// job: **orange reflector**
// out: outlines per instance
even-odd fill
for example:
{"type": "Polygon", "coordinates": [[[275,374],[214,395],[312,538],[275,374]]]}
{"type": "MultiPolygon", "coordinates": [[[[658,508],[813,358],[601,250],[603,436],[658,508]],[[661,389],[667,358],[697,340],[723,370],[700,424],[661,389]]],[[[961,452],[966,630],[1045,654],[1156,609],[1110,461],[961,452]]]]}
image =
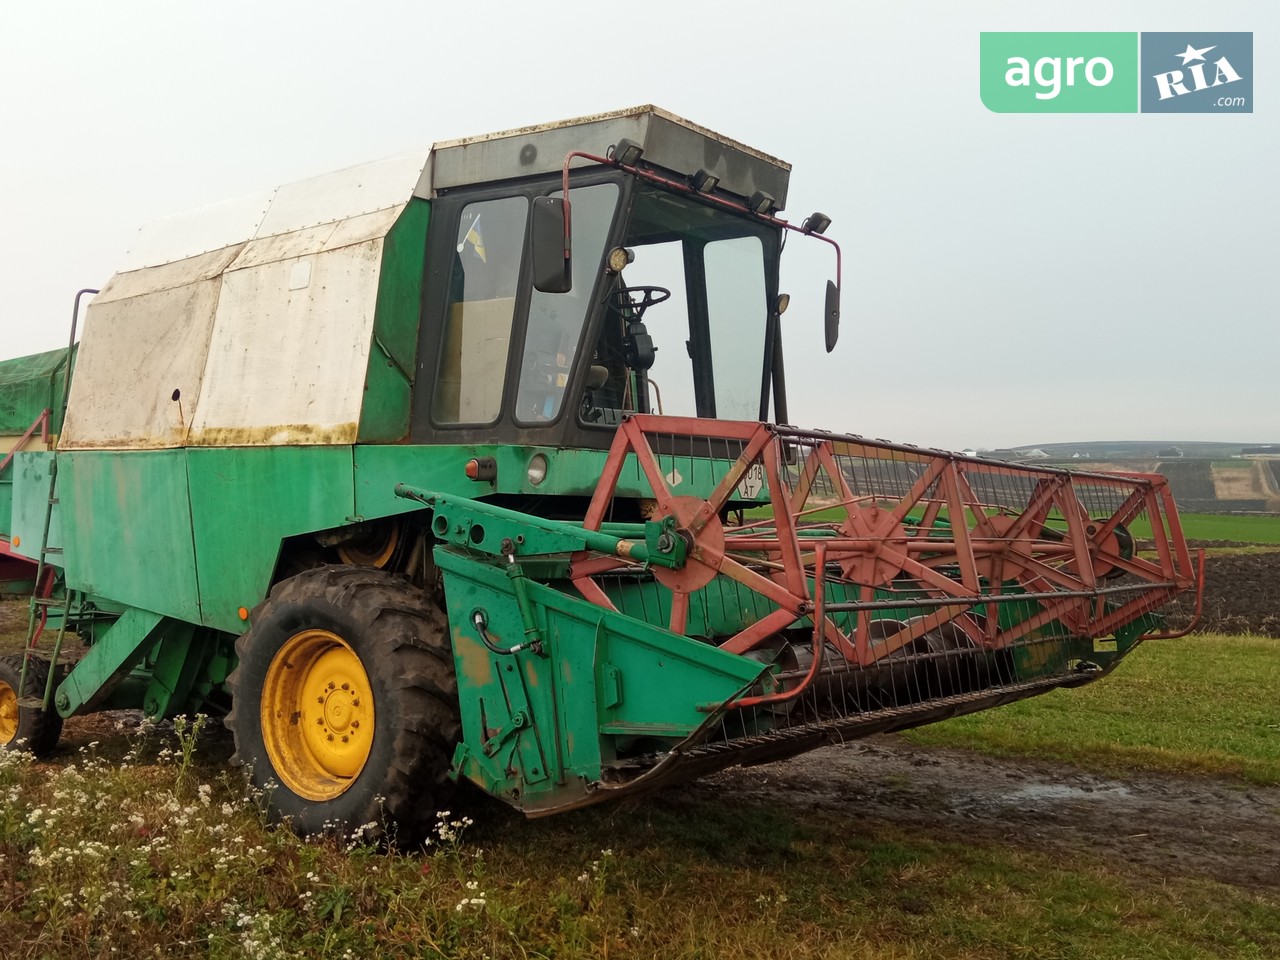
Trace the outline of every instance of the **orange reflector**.
{"type": "Polygon", "coordinates": [[[21,536],[14,536],[12,539],[12,546],[17,547],[21,545],[21,536]]]}
{"type": "Polygon", "coordinates": [[[239,618],[243,621],[247,621],[249,617],[249,611],[246,607],[242,606],[238,608],[238,612],[239,618]]]}
{"type": "Polygon", "coordinates": [[[466,477],[473,481],[495,481],[497,473],[497,467],[496,460],[492,457],[476,457],[466,462],[464,469],[466,477]]]}

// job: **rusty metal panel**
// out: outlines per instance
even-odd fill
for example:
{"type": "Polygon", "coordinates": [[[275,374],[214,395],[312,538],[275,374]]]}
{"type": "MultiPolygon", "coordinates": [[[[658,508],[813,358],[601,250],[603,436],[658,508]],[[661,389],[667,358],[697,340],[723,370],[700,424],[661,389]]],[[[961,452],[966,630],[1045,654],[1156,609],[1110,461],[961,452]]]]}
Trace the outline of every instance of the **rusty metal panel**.
{"type": "MultiPolygon", "coordinates": [[[[350,444],[356,440],[372,333],[383,239],[379,238],[307,256],[230,270],[225,274],[210,343],[204,381],[187,442],[194,446],[252,446],[274,444],[350,444]]],[[[245,250],[247,259],[260,240],[245,250]]]]}
{"type": "MultiPolygon", "coordinates": [[[[215,277],[118,299],[97,299],[89,308],[70,393],[67,415],[59,445],[63,449],[173,448],[184,444],[203,378],[208,344],[222,279],[215,277]]],[[[146,287],[146,278],[120,279],[116,292],[133,282],[146,287]]]]}

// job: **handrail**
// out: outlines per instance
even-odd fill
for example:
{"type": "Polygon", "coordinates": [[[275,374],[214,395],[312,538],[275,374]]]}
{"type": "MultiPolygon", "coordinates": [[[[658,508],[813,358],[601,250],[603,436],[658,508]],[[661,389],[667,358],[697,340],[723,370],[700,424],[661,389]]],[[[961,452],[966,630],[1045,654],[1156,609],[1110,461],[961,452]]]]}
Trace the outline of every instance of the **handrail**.
{"type": "Polygon", "coordinates": [[[60,412],[59,429],[61,430],[65,420],[69,399],[72,352],[74,348],[81,299],[86,294],[97,295],[101,290],[89,288],[84,288],[76,292],[74,300],[71,327],[66,356],[66,367],[64,375],[60,412]]]}
{"type": "Polygon", "coordinates": [[[42,438],[47,445],[49,438],[49,426],[50,410],[45,408],[27,430],[18,440],[13,447],[0,463],[0,472],[3,472],[13,459],[15,454],[27,443],[34,434],[37,428],[41,428],[42,438]]]}

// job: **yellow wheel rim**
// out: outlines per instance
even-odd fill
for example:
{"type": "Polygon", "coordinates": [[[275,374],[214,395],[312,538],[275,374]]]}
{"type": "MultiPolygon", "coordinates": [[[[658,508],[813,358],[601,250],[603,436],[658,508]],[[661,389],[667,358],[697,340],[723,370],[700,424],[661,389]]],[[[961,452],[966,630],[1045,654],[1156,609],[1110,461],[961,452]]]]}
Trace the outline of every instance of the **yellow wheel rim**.
{"type": "Polygon", "coordinates": [[[371,687],[359,657],[342,638],[325,630],[306,630],[293,635],[275,656],[267,670],[262,697],[260,718],[266,752],[281,782],[300,797],[320,802],[341,795],[358,777],[370,754],[374,733],[374,705],[371,687]]]}
{"type": "Polygon", "coordinates": [[[364,565],[382,568],[390,561],[399,543],[399,533],[397,528],[391,527],[367,539],[339,546],[337,552],[344,563],[355,565],[364,565]]]}
{"type": "Polygon", "coordinates": [[[18,700],[15,690],[6,682],[0,680],[0,746],[5,746],[14,740],[17,734],[19,722],[19,709],[18,700]]]}

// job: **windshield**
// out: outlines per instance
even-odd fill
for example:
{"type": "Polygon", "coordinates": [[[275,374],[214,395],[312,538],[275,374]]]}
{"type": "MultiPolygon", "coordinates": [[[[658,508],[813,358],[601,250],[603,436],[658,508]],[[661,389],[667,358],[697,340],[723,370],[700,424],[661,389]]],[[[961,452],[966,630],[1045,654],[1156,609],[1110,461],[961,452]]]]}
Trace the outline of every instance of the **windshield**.
{"type": "Polygon", "coordinates": [[[633,260],[609,280],[604,296],[604,313],[581,411],[583,423],[613,425],[630,412],[755,420],[760,417],[768,306],[766,277],[767,251],[774,248],[769,228],[646,184],[638,186],[623,243],[633,260]]]}

